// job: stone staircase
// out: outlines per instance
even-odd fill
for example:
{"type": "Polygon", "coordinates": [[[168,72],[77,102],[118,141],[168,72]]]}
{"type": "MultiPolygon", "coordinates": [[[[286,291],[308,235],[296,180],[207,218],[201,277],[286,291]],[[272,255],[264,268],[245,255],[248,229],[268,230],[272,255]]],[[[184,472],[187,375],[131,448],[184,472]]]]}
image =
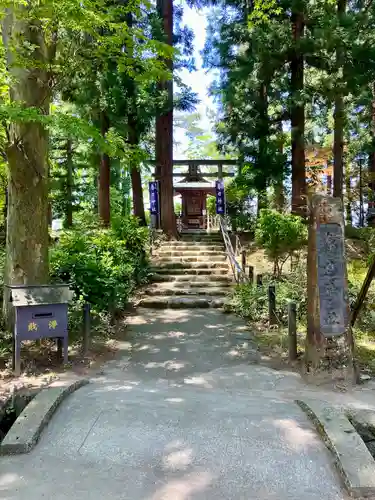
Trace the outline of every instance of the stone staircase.
{"type": "Polygon", "coordinates": [[[205,234],[184,234],[181,240],[164,242],[155,250],[153,258],[153,282],[144,292],[137,306],[143,307],[171,308],[210,307],[219,308],[223,306],[230,291],[231,279],[223,241],[220,233],[205,234]]]}

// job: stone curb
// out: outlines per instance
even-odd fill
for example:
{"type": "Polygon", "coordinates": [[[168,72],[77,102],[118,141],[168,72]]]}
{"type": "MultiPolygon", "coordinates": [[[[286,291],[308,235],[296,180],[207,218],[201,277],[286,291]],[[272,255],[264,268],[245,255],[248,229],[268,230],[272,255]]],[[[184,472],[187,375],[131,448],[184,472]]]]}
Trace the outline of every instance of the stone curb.
{"type": "Polygon", "coordinates": [[[26,407],[18,417],[0,445],[0,455],[6,455],[21,454],[30,452],[32,448],[36,445],[43,430],[48,424],[59,405],[72,393],[81,387],[89,383],[88,379],[79,379],[59,387],[49,387],[42,389],[26,407]]]}
{"type": "Polygon", "coordinates": [[[300,407],[311,419],[326,445],[334,454],[337,467],[351,496],[355,498],[374,498],[375,494],[375,462],[363,441],[343,412],[327,406],[324,402],[313,400],[295,400],[300,407]]]}

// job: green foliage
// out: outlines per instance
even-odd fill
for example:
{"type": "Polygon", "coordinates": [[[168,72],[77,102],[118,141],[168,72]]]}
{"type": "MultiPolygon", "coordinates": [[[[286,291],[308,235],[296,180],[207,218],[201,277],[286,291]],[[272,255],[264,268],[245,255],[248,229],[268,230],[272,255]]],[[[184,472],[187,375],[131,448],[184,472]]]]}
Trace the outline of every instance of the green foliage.
{"type": "Polygon", "coordinates": [[[182,206],[181,202],[177,201],[174,201],[174,210],[176,214],[180,214],[182,210],[182,206]]]}
{"type": "Polygon", "coordinates": [[[306,275],[305,264],[295,267],[293,272],[276,280],[270,275],[263,276],[263,286],[259,287],[249,283],[238,285],[233,294],[230,305],[231,309],[238,314],[252,321],[259,322],[268,322],[268,285],[275,285],[276,295],[276,312],[280,327],[287,324],[287,307],[289,302],[292,301],[298,304],[297,312],[299,320],[305,321],[307,308],[306,281],[306,275]]]}
{"type": "MultiPolygon", "coordinates": [[[[361,248],[362,252],[367,259],[369,264],[370,263],[375,253],[375,229],[370,227],[357,228],[350,226],[345,226],[345,237],[352,240],[356,242],[356,246],[357,252],[359,249],[359,243],[363,247],[361,248]]],[[[358,254],[358,258],[362,255],[358,254]]]]}
{"type": "Polygon", "coordinates": [[[246,231],[254,231],[255,227],[255,216],[251,209],[250,202],[252,198],[252,193],[242,181],[242,176],[238,176],[227,184],[225,188],[226,203],[227,213],[229,217],[233,231],[237,231],[241,230],[246,231]]]}
{"type": "MultiPolygon", "coordinates": [[[[226,185],[225,189],[227,213],[231,223],[232,229],[235,231],[239,230],[246,231],[254,231],[255,227],[255,214],[250,210],[249,201],[252,201],[247,188],[239,183],[238,178],[226,185]]],[[[209,215],[216,215],[216,200],[215,196],[208,196],[207,199],[206,204],[209,215]]]]}
{"type": "Polygon", "coordinates": [[[216,213],[216,197],[211,195],[208,195],[206,201],[206,205],[207,211],[209,215],[214,216],[216,213]]]}
{"type": "Polygon", "coordinates": [[[306,243],[307,237],[307,229],[300,217],[289,214],[284,214],[280,213],[275,210],[261,210],[257,223],[255,234],[257,244],[263,247],[267,255],[274,262],[274,273],[276,276],[280,275],[282,269],[282,265],[288,257],[301,248],[306,243]]]}
{"type": "MultiPolygon", "coordinates": [[[[222,153],[234,150],[243,163],[242,173],[250,186],[262,192],[266,188],[284,180],[290,175],[291,144],[294,136],[300,133],[304,144],[308,169],[330,163],[334,133],[344,129],[345,169],[351,168],[350,178],[353,182],[352,197],[358,199],[358,156],[362,157],[365,165],[368,155],[374,154],[375,142],[372,124],[373,117],[375,60],[374,53],[375,4],[371,2],[343,2],[339,10],[337,1],[319,2],[260,0],[249,2],[220,0],[209,13],[208,34],[204,51],[204,61],[207,68],[216,70],[210,93],[220,101],[216,123],[219,146],[222,153]],[[303,61],[304,75],[301,88],[295,86],[290,63],[296,52],[303,61]],[[324,146],[329,152],[322,164],[317,160],[316,149],[324,146]],[[344,115],[334,113],[338,96],[344,99],[344,115]],[[303,112],[299,120],[290,125],[292,111],[298,106],[303,112]],[[298,17],[303,18],[304,26],[298,39],[295,22],[298,17]]],[[[298,159],[300,173],[304,168],[304,158],[298,159]]]]}
{"type": "Polygon", "coordinates": [[[73,230],[63,232],[57,245],[51,251],[51,278],[55,281],[68,283],[74,291],[77,300],[87,300],[97,312],[118,310],[125,307],[130,295],[136,286],[146,281],[148,274],[148,263],[145,250],[148,234],[147,229],[138,227],[137,222],[131,218],[114,218],[111,229],[101,229],[98,222],[89,217],[73,230]]]}
{"type": "MultiPolygon", "coordinates": [[[[275,280],[270,274],[263,277],[264,286],[260,287],[249,284],[241,284],[234,290],[230,305],[230,309],[245,318],[253,322],[257,322],[259,326],[268,324],[268,284],[274,284],[276,291],[276,311],[279,327],[287,327],[287,307],[289,300],[297,303],[297,319],[300,323],[301,330],[305,330],[307,323],[307,292],[306,261],[302,259],[300,263],[290,274],[284,274],[282,278],[275,280]]],[[[360,312],[355,326],[356,354],[361,365],[374,371],[375,367],[374,333],[375,327],[375,282],[370,287],[367,297],[360,312]]],[[[348,275],[349,300],[352,304],[359,293],[367,272],[368,266],[364,260],[355,260],[348,263],[348,275]]],[[[262,333],[262,337],[267,336],[262,333]]]]}

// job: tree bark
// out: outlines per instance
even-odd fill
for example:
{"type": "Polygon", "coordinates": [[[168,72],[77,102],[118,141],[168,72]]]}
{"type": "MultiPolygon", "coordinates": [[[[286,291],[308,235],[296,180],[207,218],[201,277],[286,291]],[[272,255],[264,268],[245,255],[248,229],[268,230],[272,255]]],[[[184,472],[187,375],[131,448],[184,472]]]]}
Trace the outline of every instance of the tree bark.
{"type": "MultiPolygon", "coordinates": [[[[285,191],[283,181],[282,177],[278,179],[274,187],[274,206],[277,211],[283,212],[285,208],[285,191]]],[[[283,144],[280,140],[279,152],[281,157],[284,151],[283,144]]],[[[280,135],[283,133],[282,127],[282,122],[279,122],[277,128],[280,135]]]]}
{"type": "Polygon", "coordinates": [[[372,120],[371,135],[371,151],[369,157],[369,191],[368,214],[368,225],[375,228],[375,80],[372,85],[372,99],[371,114],[372,120]]]}
{"type": "MultiPolygon", "coordinates": [[[[171,238],[177,238],[178,236],[173,200],[173,78],[160,84],[160,89],[166,91],[167,95],[167,102],[165,110],[156,119],[156,145],[155,149],[156,163],[156,177],[160,182],[160,199],[161,227],[165,234],[171,238]]],[[[166,37],[166,41],[171,47],[173,44],[173,0],[158,0],[157,5],[159,15],[163,21],[163,26],[166,37]]],[[[173,72],[173,62],[171,58],[165,61],[169,70],[173,72]]]]}
{"type": "Polygon", "coordinates": [[[66,148],[67,159],[66,166],[67,170],[66,175],[67,175],[66,190],[66,210],[65,227],[70,229],[73,225],[73,165],[73,155],[72,142],[70,139],[67,141],[66,148]]]}
{"type": "MultiPolygon", "coordinates": [[[[110,159],[107,154],[103,153],[101,156],[98,184],[98,203],[99,217],[101,220],[104,227],[109,227],[110,223],[110,159]]],[[[104,112],[102,112],[101,119],[101,131],[103,138],[109,130],[109,120],[107,114],[104,112]]]]}
{"type": "MultiPolygon", "coordinates": [[[[134,216],[138,218],[139,221],[142,226],[147,226],[145,214],[143,194],[140,166],[136,161],[136,155],[132,155],[130,162],[130,171],[132,187],[133,203],[133,208],[134,216]]],[[[129,77],[128,86],[130,108],[128,112],[128,141],[133,150],[139,146],[138,122],[136,96],[136,83],[133,78],[129,77]]],[[[133,26],[133,16],[131,12],[129,12],[126,17],[127,27],[132,28],[133,26]]],[[[132,49],[130,47],[129,51],[129,55],[132,59],[134,56],[132,49]]]]}
{"type": "Polygon", "coordinates": [[[138,218],[141,226],[146,226],[146,220],[144,207],[143,192],[141,174],[139,169],[136,165],[131,168],[132,193],[133,195],[133,206],[134,216],[138,218]]]}
{"type": "MultiPolygon", "coordinates": [[[[48,228],[48,163],[47,159],[48,137],[45,127],[36,121],[22,122],[14,120],[9,129],[9,139],[6,150],[9,175],[6,250],[5,283],[10,285],[23,284],[27,285],[48,283],[49,277],[48,248],[49,241],[48,228]]],[[[23,18],[10,11],[6,14],[2,31],[9,73],[13,77],[10,81],[10,101],[26,108],[37,108],[43,116],[49,113],[50,96],[49,77],[46,69],[49,59],[49,53],[40,21],[29,17],[29,12],[25,9],[23,18]],[[33,48],[27,57],[30,62],[29,66],[20,67],[19,62],[15,63],[15,55],[24,55],[25,44],[33,48]]],[[[9,309],[9,295],[4,293],[4,310],[7,320],[9,309]]]]}
{"type": "MultiPolygon", "coordinates": [[[[333,196],[343,199],[343,186],[344,154],[344,134],[345,118],[344,99],[342,86],[343,80],[344,50],[339,42],[336,52],[336,68],[337,72],[336,89],[334,115],[334,132],[333,155],[334,160],[333,169],[333,196]]],[[[346,7],[346,0],[337,0],[337,15],[339,24],[342,24],[342,18],[345,13],[346,7]]]]}
{"type": "Polygon", "coordinates": [[[346,224],[351,226],[353,222],[352,219],[352,201],[353,201],[351,185],[351,170],[349,162],[347,162],[346,165],[345,179],[346,195],[346,224]]]}
{"type": "Polygon", "coordinates": [[[345,114],[343,96],[338,94],[335,99],[334,124],[334,134],[333,155],[334,159],[333,168],[333,196],[336,197],[343,198],[343,180],[344,158],[344,130],[345,114]]]}
{"type": "Polygon", "coordinates": [[[268,206],[267,194],[266,190],[259,190],[257,194],[257,217],[261,216],[260,215],[260,211],[269,207],[268,206]]]}
{"type": "Polygon", "coordinates": [[[306,215],[306,183],[304,135],[305,131],[305,106],[303,100],[302,94],[304,87],[304,60],[300,45],[302,39],[304,34],[304,17],[302,12],[292,12],[291,16],[294,48],[290,63],[291,75],[291,95],[292,99],[291,114],[291,130],[292,170],[292,213],[299,215],[306,215]]]}

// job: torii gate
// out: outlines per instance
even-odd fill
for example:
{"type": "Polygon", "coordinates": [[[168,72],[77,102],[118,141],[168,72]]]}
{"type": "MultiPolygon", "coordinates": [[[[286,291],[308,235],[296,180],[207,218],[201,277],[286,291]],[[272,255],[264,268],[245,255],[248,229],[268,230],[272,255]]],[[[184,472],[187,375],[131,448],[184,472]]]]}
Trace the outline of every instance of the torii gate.
{"type": "MultiPolygon", "coordinates": [[[[225,166],[234,166],[239,163],[235,160],[225,160],[199,159],[195,160],[185,159],[173,160],[173,167],[178,166],[188,166],[188,172],[177,173],[173,173],[174,180],[173,184],[174,190],[174,194],[180,194],[182,199],[182,212],[180,216],[181,225],[183,230],[201,230],[207,228],[206,203],[207,195],[215,195],[215,180],[221,180],[225,177],[233,177],[236,173],[223,171],[225,166]],[[200,166],[217,166],[217,171],[203,174],[200,170],[200,166]],[[182,178],[181,181],[175,182],[175,178],[182,178]],[[214,178],[214,180],[208,180],[208,178],[214,178]]],[[[155,161],[150,161],[150,163],[155,165],[155,161]]]]}

